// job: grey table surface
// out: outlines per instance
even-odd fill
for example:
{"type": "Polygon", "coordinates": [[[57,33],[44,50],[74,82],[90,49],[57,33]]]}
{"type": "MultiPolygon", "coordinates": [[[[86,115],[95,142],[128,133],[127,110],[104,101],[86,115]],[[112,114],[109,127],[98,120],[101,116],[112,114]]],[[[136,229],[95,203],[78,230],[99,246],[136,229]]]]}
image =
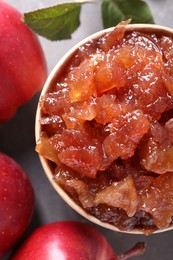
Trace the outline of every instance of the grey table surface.
{"type": "MultiPolygon", "coordinates": [[[[36,199],[36,203],[34,215],[30,226],[28,232],[29,233],[37,227],[41,225],[55,221],[72,220],[77,220],[87,222],[89,222],[67,205],[51,186],[44,173],[37,154],[35,151],[35,133],[34,129],[35,119],[35,114],[40,92],[26,104],[21,107],[17,112],[14,118],[5,124],[0,129],[0,151],[5,153],[12,157],[21,165],[28,175],[34,187],[36,199]]],[[[124,234],[105,229],[99,226],[96,226],[106,237],[114,249],[117,253],[124,252],[137,242],[140,240],[146,241],[147,246],[146,253],[143,255],[135,258],[135,259],[148,260],[173,260],[173,248],[172,244],[173,240],[173,230],[164,233],[149,235],[151,236],[124,234]]],[[[87,4],[82,7],[81,20],[81,25],[73,35],[72,39],[55,42],[51,42],[40,37],[40,40],[47,59],[49,74],[57,62],[73,45],[87,36],[103,28],[100,11],[100,2],[99,0],[92,3],[87,4]]],[[[168,26],[173,28],[173,0],[147,0],[147,2],[151,8],[155,21],[158,24],[168,26]]],[[[55,4],[60,3],[60,1],[56,0],[5,0],[22,12],[25,12],[55,4]]]]}

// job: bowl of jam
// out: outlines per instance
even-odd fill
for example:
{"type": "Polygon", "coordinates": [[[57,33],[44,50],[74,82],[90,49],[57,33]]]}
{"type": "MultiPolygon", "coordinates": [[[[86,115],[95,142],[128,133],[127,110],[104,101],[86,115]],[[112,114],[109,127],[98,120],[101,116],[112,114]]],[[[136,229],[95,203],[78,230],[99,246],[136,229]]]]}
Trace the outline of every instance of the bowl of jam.
{"type": "Polygon", "coordinates": [[[173,219],[173,30],[164,26],[140,24],[128,24],[130,21],[124,21],[114,28],[110,28],[91,35],[73,47],[57,64],[48,78],[42,91],[39,101],[36,118],[36,150],[39,154],[42,166],[51,184],[62,198],[74,209],[80,214],[91,221],[104,227],[117,231],[129,233],[146,234],[161,232],[172,229],[173,219]]]}

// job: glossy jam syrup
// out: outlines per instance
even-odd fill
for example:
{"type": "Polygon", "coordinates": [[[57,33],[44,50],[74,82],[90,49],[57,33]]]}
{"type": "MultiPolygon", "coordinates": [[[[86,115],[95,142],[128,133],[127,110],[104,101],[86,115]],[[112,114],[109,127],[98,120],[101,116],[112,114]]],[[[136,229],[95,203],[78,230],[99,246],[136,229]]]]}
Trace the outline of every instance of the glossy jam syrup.
{"type": "Polygon", "coordinates": [[[42,129],[41,136],[36,148],[39,154],[53,162],[54,168],[54,179],[73,199],[77,203],[89,213],[104,222],[110,223],[122,230],[132,230],[137,228],[145,233],[150,233],[157,229],[163,229],[172,224],[173,208],[173,39],[169,36],[137,31],[126,32],[126,26],[118,26],[111,32],[80,47],[65,67],[47,93],[41,98],[40,103],[42,115],[41,120],[42,129]]]}

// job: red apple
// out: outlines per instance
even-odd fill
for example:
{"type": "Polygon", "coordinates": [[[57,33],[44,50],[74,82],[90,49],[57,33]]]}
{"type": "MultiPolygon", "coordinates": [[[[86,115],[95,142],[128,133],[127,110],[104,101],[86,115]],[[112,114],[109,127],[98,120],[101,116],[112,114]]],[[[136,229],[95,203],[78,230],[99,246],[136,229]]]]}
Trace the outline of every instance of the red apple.
{"type": "Polygon", "coordinates": [[[68,221],[62,222],[56,222],[44,225],[36,229],[29,237],[12,257],[11,260],[71,260],[76,259],[89,260],[117,260],[119,259],[124,260],[132,256],[138,255],[144,252],[144,244],[139,244],[134,248],[125,254],[124,254],[119,257],[116,256],[108,242],[102,234],[94,227],[84,223],[80,222],[68,221]]]}
{"type": "Polygon", "coordinates": [[[12,247],[18,240],[22,235],[28,226],[30,222],[33,213],[34,205],[34,192],[31,184],[27,176],[23,170],[13,159],[8,156],[4,154],[0,153],[0,258],[12,248],[12,247]]]}
{"type": "Polygon", "coordinates": [[[30,99],[43,85],[47,76],[47,68],[42,48],[40,43],[37,37],[22,21],[22,14],[15,9],[11,6],[4,2],[5,1],[0,0],[0,94],[0,123],[9,120],[15,113],[18,107],[30,99]]]}

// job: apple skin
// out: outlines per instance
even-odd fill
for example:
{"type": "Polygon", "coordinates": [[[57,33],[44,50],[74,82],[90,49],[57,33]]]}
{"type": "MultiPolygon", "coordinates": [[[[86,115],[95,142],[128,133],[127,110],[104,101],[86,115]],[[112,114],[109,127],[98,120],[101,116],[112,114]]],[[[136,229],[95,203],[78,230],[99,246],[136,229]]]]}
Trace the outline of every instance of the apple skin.
{"type": "Polygon", "coordinates": [[[22,20],[22,14],[17,10],[3,1],[4,0],[0,0],[0,94],[0,123],[4,122],[12,118],[19,106],[30,100],[35,93],[42,88],[45,81],[47,77],[47,67],[45,58],[42,47],[36,34],[31,31],[24,23],[22,20]]]}
{"type": "Polygon", "coordinates": [[[108,243],[104,236],[95,228],[85,223],[74,221],[63,221],[61,222],[55,222],[47,224],[37,228],[25,241],[19,248],[12,257],[11,260],[70,260],[74,259],[91,260],[113,260],[117,259],[111,247],[108,243]]]}
{"type": "Polygon", "coordinates": [[[28,226],[32,217],[34,208],[35,200],[34,191],[30,181],[25,173],[18,163],[14,161],[11,157],[7,156],[6,154],[0,153],[0,258],[6,254],[20,238],[28,226]]]}

